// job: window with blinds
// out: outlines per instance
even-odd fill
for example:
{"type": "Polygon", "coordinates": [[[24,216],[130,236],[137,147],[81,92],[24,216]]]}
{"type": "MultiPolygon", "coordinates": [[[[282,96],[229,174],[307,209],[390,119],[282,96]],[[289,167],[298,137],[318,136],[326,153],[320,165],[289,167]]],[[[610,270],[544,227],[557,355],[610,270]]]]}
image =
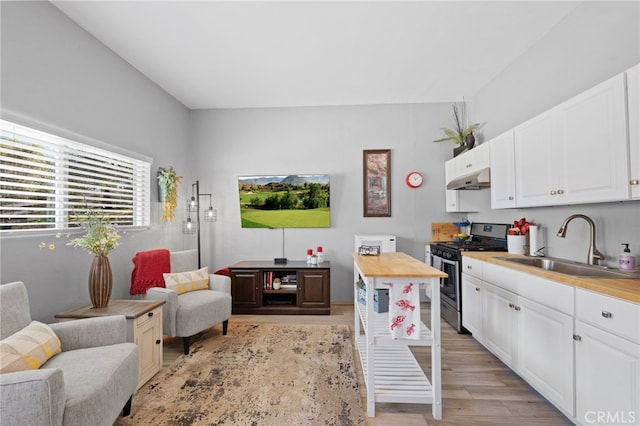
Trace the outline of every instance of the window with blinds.
{"type": "Polygon", "coordinates": [[[0,232],[38,230],[60,230],[78,227],[81,219],[87,210],[97,211],[110,222],[119,226],[148,226],[150,222],[150,196],[149,191],[150,163],[76,142],[6,121],[0,119],[0,232]]]}

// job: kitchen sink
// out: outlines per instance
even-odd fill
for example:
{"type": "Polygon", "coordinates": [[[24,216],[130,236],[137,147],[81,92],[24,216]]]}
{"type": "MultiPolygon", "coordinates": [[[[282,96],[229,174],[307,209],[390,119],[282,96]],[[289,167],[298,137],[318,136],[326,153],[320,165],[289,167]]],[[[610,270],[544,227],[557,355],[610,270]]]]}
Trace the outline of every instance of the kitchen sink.
{"type": "Polygon", "coordinates": [[[629,271],[623,271],[616,269],[609,269],[603,266],[590,265],[563,259],[553,258],[529,257],[520,258],[512,257],[500,257],[499,259],[504,261],[538,268],[568,275],[586,277],[615,278],[621,278],[636,279],[640,278],[640,273],[629,271]]]}

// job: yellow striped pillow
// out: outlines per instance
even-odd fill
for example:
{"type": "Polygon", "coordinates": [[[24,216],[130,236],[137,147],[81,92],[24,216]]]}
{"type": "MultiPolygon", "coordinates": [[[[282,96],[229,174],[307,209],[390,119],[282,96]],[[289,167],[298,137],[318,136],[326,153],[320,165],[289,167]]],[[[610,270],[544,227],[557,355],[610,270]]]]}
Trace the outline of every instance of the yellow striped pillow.
{"type": "Polygon", "coordinates": [[[0,341],[0,373],[4,373],[38,369],[43,364],[49,359],[55,355],[61,352],[61,345],[60,341],[51,328],[46,324],[36,321],[32,321],[28,326],[6,338],[0,341]]]}
{"type": "Polygon", "coordinates": [[[208,267],[205,267],[198,270],[178,273],[163,273],[166,288],[174,290],[179,294],[181,294],[192,291],[207,289],[209,288],[209,280],[208,267]]]}

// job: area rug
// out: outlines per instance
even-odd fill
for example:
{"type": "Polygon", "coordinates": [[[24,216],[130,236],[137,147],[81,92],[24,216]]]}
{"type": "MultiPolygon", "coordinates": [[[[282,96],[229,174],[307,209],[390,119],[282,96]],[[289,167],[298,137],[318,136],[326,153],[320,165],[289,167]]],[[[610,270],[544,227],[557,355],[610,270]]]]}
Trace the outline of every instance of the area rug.
{"type": "Polygon", "coordinates": [[[190,354],[180,356],[172,366],[163,370],[140,389],[134,397],[131,416],[118,419],[118,426],[133,425],[290,425],[365,425],[364,413],[359,393],[349,327],[342,325],[291,325],[269,324],[251,325],[230,323],[227,337],[215,331],[207,331],[192,345],[190,354]]]}

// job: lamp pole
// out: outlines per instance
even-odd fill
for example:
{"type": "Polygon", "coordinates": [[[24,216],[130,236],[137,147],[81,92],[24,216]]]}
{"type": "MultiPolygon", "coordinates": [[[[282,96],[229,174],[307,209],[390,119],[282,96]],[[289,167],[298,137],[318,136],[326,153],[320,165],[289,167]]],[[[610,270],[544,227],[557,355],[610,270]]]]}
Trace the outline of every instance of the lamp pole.
{"type": "Polygon", "coordinates": [[[205,221],[210,222],[215,222],[217,217],[217,213],[212,206],[212,194],[210,193],[201,194],[199,187],[199,179],[196,182],[192,184],[192,197],[188,204],[188,211],[189,213],[188,224],[191,220],[190,215],[195,207],[196,213],[197,241],[198,259],[198,268],[201,268],[201,232],[200,228],[201,224],[200,211],[200,196],[209,196],[209,208],[206,216],[205,217],[205,221]],[[194,191],[194,186],[195,188],[195,194],[194,191]]]}
{"type": "Polygon", "coordinates": [[[197,234],[197,239],[198,261],[198,269],[202,268],[201,267],[201,241],[200,218],[200,205],[199,198],[200,200],[199,184],[199,180],[196,180],[195,184],[196,188],[196,212],[197,234]]]}

